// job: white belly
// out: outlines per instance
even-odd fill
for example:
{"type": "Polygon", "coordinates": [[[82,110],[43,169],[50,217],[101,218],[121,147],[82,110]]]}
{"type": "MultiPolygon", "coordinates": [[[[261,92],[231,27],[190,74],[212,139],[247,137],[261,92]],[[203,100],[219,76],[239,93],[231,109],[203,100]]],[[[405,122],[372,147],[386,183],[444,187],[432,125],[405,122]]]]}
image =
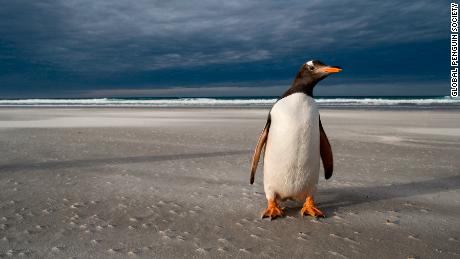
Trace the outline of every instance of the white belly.
{"type": "Polygon", "coordinates": [[[278,101],[273,107],[270,113],[271,117],[271,124],[269,130],[264,159],[264,188],[268,200],[277,198],[282,199],[290,198],[295,199],[305,199],[307,195],[312,195],[315,191],[319,176],[320,164],[320,144],[319,121],[319,113],[315,102],[313,98],[302,93],[295,93],[278,101]]]}

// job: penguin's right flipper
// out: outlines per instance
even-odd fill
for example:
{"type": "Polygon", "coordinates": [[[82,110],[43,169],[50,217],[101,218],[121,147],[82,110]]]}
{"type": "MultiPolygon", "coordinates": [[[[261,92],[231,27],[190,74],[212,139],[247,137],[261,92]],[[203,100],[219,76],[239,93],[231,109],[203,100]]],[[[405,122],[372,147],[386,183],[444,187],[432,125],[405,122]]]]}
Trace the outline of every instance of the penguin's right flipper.
{"type": "Polygon", "coordinates": [[[266,143],[268,137],[268,133],[271,122],[271,120],[270,115],[269,115],[265,126],[261,133],[253,155],[252,160],[251,171],[250,184],[253,184],[254,182],[255,175],[262,150],[266,143]]]}
{"type": "Polygon", "coordinates": [[[320,130],[320,153],[324,168],[325,175],[325,179],[329,179],[332,176],[333,172],[333,156],[331,146],[328,139],[326,134],[322,126],[321,120],[319,120],[320,130]]]}

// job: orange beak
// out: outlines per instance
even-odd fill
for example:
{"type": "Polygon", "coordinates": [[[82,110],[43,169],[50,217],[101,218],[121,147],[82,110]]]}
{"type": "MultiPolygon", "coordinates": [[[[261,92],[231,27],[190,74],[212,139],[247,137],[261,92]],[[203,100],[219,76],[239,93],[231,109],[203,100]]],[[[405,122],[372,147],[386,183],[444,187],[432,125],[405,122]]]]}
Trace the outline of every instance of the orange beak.
{"type": "Polygon", "coordinates": [[[325,67],[318,69],[322,72],[329,73],[337,73],[342,71],[342,69],[338,67],[334,67],[329,66],[325,67]]]}

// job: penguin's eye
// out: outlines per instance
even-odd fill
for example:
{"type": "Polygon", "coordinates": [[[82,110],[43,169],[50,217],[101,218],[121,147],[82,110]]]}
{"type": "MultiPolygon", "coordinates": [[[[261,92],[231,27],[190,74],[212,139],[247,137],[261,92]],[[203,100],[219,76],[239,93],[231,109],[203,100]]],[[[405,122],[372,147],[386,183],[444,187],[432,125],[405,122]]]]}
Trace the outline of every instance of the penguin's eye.
{"type": "Polygon", "coordinates": [[[313,66],[308,66],[309,70],[312,71],[315,69],[313,66]]]}

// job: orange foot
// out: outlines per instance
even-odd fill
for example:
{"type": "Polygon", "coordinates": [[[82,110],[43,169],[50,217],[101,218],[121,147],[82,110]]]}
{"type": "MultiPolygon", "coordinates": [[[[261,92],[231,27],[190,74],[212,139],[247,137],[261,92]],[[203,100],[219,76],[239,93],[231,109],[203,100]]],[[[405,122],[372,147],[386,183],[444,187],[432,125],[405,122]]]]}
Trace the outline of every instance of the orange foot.
{"type": "Polygon", "coordinates": [[[268,202],[268,206],[262,214],[262,218],[270,217],[270,220],[277,218],[275,217],[280,217],[284,216],[284,212],[279,206],[275,200],[269,200],[268,202]]]}
{"type": "Polygon", "coordinates": [[[301,210],[301,215],[303,216],[308,214],[309,215],[315,217],[325,217],[325,214],[317,208],[316,207],[314,203],[313,198],[312,196],[308,196],[301,210]]]}

